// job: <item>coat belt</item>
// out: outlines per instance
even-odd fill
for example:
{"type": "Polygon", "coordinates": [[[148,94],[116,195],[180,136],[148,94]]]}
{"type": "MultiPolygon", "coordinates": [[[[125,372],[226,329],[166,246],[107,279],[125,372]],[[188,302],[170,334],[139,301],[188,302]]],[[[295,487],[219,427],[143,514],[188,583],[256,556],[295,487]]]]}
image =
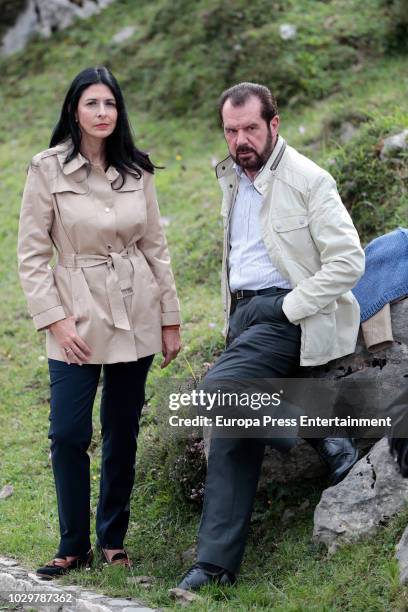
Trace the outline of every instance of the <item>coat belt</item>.
{"type": "Polygon", "coordinates": [[[106,285],[106,289],[114,326],[119,329],[130,331],[132,329],[130,324],[125,302],[125,297],[132,296],[134,292],[129,267],[124,260],[129,259],[135,272],[135,261],[137,248],[134,244],[122,250],[120,253],[113,252],[108,255],[78,254],[59,254],[58,259],[58,264],[78,273],[71,274],[73,295],[73,300],[78,299],[83,289],[81,282],[84,274],[78,275],[84,268],[88,268],[103,265],[107,265],[106,285]]]}

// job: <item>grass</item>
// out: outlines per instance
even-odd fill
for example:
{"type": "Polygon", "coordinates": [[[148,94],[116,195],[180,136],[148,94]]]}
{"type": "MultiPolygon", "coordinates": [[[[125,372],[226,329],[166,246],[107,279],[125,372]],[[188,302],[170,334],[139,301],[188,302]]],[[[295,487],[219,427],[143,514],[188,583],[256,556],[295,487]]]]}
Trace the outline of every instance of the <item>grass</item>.
{"type": "MultiPolygon", "coordinates": [[[[156,361],[148,385],[149,405],[140,436],[137,479],[127,545],[135,563],[135,574],[155,576],[156,581],[149,591],[126,582],[127,575],[113,567],[74,575],[75,582],[115,595],[137,596],[153,606],[176,610],[167,593],[189,564],[182,553],[193,546],[200,515],[200,504],[189,501],[182,486],[171,476],[177,452],[183,452],[183,443],[162,438],[155,411],[165,411],[160,392],[177,378],[199,377],[223,347],[219,283],[221,248],[220,199],[212,164],[225,156],[225,145],[209,114],[224,81],[210,81],[212,87],[196,94],[206,102],[186,119],[174,116],[171,105],[177,102],[175,93],[170,101],[161,91],[160,73],[150,80],[147,75],[168,51],[169,39],[153,32],[169,10],[169,29],[178,26],[172,19],[177,4],[118,1],[103,12],[46,42],[34,40],[26,54],[13,57],[0,65],[3,76],[0,98],[0,242],[0,283],[2,316],[0,320],[0,488],[9,483],[15,488],[12,497],[0,501],[0,554],[15,556],[29,569],[53,556],[58,541],[58,524],[47,437],[49,393],[43,336],[34,331],[17,278],[15,255],[18,214],[26,167],[33,154],[46,147],[67,84],[81,66],[107,61],[123,82],[139,146],[150,151],[154,161],[167,169],[157,172],[158,191],[183,309],[183,353],[167,371],[161,372],[156,361]],[[137,23],[136,38],[119,50],[108,41],[127,22],[137,23]],[[147,40],[149,46],[140,57],[138,50],[147,40]],[[146,62],[145,70],[135,71],[143,58],[146,62]],[[145,111],[147,102],[154,99],[154,105],[145,111]]],[[[239,584],[233,589],[208,588],[201,603],[192,605],[191,610],[367,611],[408,609],[408,591],[400,586],[393,548],[408,521],[408,512],[403,512],[375,535],[328,557],[323,549],[311,543],[313,512],[324,483],[295,483],[285,488],[272,486],[257,499],[250,536],[239,584]],[[285,508],[295,508],[295,516],[288,524],[281,521],[285,508]],[[310,500],[309,508],[300,509],[303,500],[310,500]]],[[[311,87],[318,80],[306,75],[301,100],[291,100],[282,110],[282,134],[291,144],[334,172],[353,215],[362,199],[371,199],[381,212],[382,225],[368,226],[366,219],[357,220],[367,240],[373,232],[392,228],[406,218],[406,161],[384,165],[373,152],[383,137],[408,124],[406,57],[375,57],[371,49],[360,53],[354,70],[336,68],[335,79],[317,95],[311,87]],[[339,141],[343,121],[351,119],[357,126],[356,134],[348,144],[339,141]],[[346,182],[354,179],[357,195],[364,190],[363,197],[348,197],[346,182]],[[381,197],[389,204],[386,212],[379,197],[379,185],[384,177],[381,197]]],[[[353,24],[351,7],[339,2],[314,3],[307,22],[308,37],[319,29],[312,16],[338,7],[337,27],[358,31],[369,2],[353,24]]],[[[92,509],[96,509],[100,443],[98,411],[95,405],[91,465],[93,482],[92,509]]],[[[302,2],[278,8],[279,23],[292,17],[301,21],[302,2]]],[[[252,24],[246,44],[253,45],[267,35],[268,23],[252,24]]],[[[385,43],[385,24],[368,23],[362,29],[385,43]]],[[[191,64],[182,60],[173,85],[188,77],[191,64]]],[[[199,3],[209,10],[214,29],[218,27],[216,2],[199,3]]],[[[201,476],[193,465],[187,482],[192,488],[201,476]]],[[[236,74],[243,75],[245,60],[239,60],[236,74]]],[[[189,98],[180,97],[180,113],[189,98]]],[[[207,75],[197,77],[201,88],[207,75]]]]}

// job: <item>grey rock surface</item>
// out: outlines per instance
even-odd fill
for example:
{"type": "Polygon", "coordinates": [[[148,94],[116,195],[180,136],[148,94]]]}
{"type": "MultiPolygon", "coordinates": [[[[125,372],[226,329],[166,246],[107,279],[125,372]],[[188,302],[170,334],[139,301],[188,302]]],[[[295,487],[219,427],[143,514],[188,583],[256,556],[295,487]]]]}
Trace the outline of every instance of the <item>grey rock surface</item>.
{"type": "Polygon", "coordinates": [[[396,464],[390,454],[387,439],[383,438],[373,446],[369,453],[356,464],[344,480],[337,485],[324,490],[320,501],[315,510],[313,538],[315,542],[325,544],[332,553],[342,544],[354,541],[363,535],[373,533],[381,526],[386,524],[390,518],[401,510],[408,501],[408,479],[404,479],[398,472],[396,464]]]}
{"type": "Polygon", "coordinates": [[[32,36],[37,30],[37,17],[33,0],[30,0],[25,10],[21,13],[12,27],[7,30],[2,39],[0,49],[0,54],[6,56],[22,50],[32,36]]]}
{"type": "Polygon", "coordinates": [[[279,33],[282,40],[291,40],[297,37],[297,28],[295,25],[291,24],[281,24],[279,27],[279,33]]]}
{"type": "MultiPolygon", "coordinates": [[[[44,594],[49,597],[58,596],[60,601],[43,604],[38,608],[43,612],[97,612],[154,612],[154,609],[145,606],[145,604],[135,599],[113,598],[76,586],[60,585],[57,580],[51,582],[42,580],[19,565],[16,560],[3,557],[0,557],[0,608],[7,605],[7,595],[12,594],[44,594]],[[69,594],[74,597],[74,604],[69,602],[61,603],[61,596],[69,594]]],[[[36,607],[32,602],[26,607],[32,610],[36,607]]]]}
{"type": "Polygon", "coordinates": [[[408,129],[406,129],[401,132],[397,134],[388,137],[384,140],[382,148],[380,154],[380,158],[383,159],[396,156],[403,151],[408,151],[408,129]]]}
{"type": "Polygon", "coordinates": [[[178,603],[183,606],[189,605],[192,603],[200,603],[204,601],[202,597],[196,593],[189,591],[176,587],[168,591],[171,598],[175,600],[178,603]]]}
{"type": "Polygon", "coordinates": [[[354,126],[351,122],[347,121],[344,121],[341,126],[340,136],[340,140],[344,145],[348,142],[354,137],[358,130],[358,128],[354,126]]]}
{"type": "Polygon", "coordinates": [[[400,574],[400,583],[404,585],[408,583],[408,526],[404,531],[402,536],[396,548],[396,558],[398,562],[399,566],[400,574]]]}
{"type": "Polygon", "coordinates": [[[70,26],[76,18],[87,18],[98,12],[113,2],[113,0],[63,0],[29,0],[27,6],[20,14],[15,23],[6,33],[1,42],[0,55],[9,55],[23,49],[31,37],[36,34],[45,37],[49,37],[55,32],[66,28],[70,26]]]}
{"type": "MultiPolygon", "coordinates": [[[[354,354],[331,362],[325,366],[312,368],[305,375],[315,378],[324,378],[335,379],[344,378],[348,381],[357,381],[362,383],[369,393],[373,393],[373,401],[390,403],[399,393],[403,386],[408,384],[408,298],[391,305],[391,312],[394,343],[389,347],[375,353],[367,352],[361,333],[354,354]]],[[[293,480],[316,479],[325,476],[325,469],[313,448],[302,440],[286,455],[270,449],[266,451],[260,482],[261,488],[271,481],[283,483],[293,480]]],[[[376,440],[362,439],[359,442],[360,454],[365,453],[376,440]]]]}
{"type": "Polygon", "coordinates": [[[132,37],[136,30],[137,29],[133,26],[127,26],[116,33],[112,38],[112,43],[114,44],[118,44],[118,45],[126,41],[130,38],[132,37]]]}
{"type": "MultiPolygon", "coordinates": [[[[375,353],[371,353],[366,349],[361,332],[354,353],[341,359],[335,360],[326,365],[305,370],[301,376],[319,379],[345,379],[362,383],[367,392],[372,395],[369,400],[390,403],[399,393],[403,385],[408,385],[408,328],[407,324],[408,316],[408,298],[391,305],[392,326],[394,338],[394,342],[391,346],[375,353]]],[[[313,480],[325,477],[326,470],[314,449],[303,440],[299,440],[296,446],[288,453],[283,455],[277,451],[267,447],[261,473],[259,487],[263,488],[272,481],[283,483],[295,480],[313,480]]],[[[361,457],[371,447],[376,439],[361,439],[358,443],[361,457]]],[[[206,455],[208,455],[208,446],[212,428],[203,428],[206,455]]],[[[341,396],[338,404],[341,409],[341,396]]]]}

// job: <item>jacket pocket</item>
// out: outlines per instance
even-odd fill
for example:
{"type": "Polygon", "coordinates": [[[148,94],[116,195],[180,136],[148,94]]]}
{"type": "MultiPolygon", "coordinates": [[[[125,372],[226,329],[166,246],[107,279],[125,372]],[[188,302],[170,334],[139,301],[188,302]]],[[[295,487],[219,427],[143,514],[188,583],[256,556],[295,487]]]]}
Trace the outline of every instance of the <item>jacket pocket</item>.
{"type": "Polygon", "coordinates": [[[62,173],[60,173],[51,181],[50,190],[52,194],[73,193],[77,194],[84,195],[89,193],[89,189],[86,170],[83,170],[78,177],[79,180],[74,180],[74,178],[70,176],[67,176],[62,173]]]}
{"type": "Polygon", "coordinates": [[[323,355],[327,357],[326,361],[329,361],[335,349],[336,337],[336,326],[335,307],[332,311],[326,313],[321,311],[304,319],[301,323],[302,336],[301,337],[301,349],[304,356],[319,355],[323,355]]]}
{"type": "Polygon", "coordinates": [[[82,269],[78,268],[79,269],[69,269],[69,273],[71,282],[72,312],[75,318],[77,324],[78,324],[90,319],[91,316],[90,307],[93,301],[90,290],[82,269]]]}
{"type": "Polygon", "coordinates": [[[117,180],[120,186],[118,188],[116,185],[116,180],[115,183],[115,189],[119,192],[132,192],[142,190],[144,184],[143,179],[143,175],[139,178],[134,174],[129,172],[126,175],[125,181],[120,184],[120,182],[123,180],[119,177],[117,180]]]}
{"type": "Polygon", "coordinates": [[[276,233],[277,240],[285,258],[296,259],[299,257],[309,257],[313,255],[316,249],[311,236],[309,228],[309,223],[307,215],[292,215],[294,216],[275,218],[272,222],[273,228],[276,233]]]}
{"type": "Polygon", "coordinates": [[[97,210],[94,199],[90,196],[87,178],[77,182],[71,177],[65,177],[62,173],[54,181],[51,186],[51,192],[54,198],[63,227],[68,231],[77,225],[81,225],[85,220],[92,219],[96,217],[97,210]]]}

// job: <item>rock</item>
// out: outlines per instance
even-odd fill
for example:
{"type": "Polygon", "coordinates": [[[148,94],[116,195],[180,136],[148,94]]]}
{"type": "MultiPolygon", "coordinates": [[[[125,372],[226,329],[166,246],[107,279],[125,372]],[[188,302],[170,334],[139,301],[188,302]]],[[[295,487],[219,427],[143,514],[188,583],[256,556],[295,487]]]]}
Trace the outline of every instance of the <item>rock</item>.
{"type": "Polygon", "coordinates": [[[358,130],[353,124],[347,121],[346,121],[341,124],[340,131],[340,139],[341,143],[345,144],[351,140],[355,135],[358,130]]]}
{"type": "MultiPolygon", "coordinates": [[[[0,609],[11,609],[9,605],[5,607],[4,597],[7,592],[26,592],[39,593],[58,598],[58,603],[54,603],[31,606],[30,609],[39,609],[43,612],[69,612],[73,609],[77,612],[155,612],[153,608],[146,607],[144,603],[138,600],[130,598],[117,599],[76,586],[51,585],[46,581],[42,580],[34,574],[19,566],[15,567],[14,560],[0,557],[0,609]],[[67,600],[65,604],[61,603],[61,596],[71,595],[74,600],[71,605],[67,600]]],[[[16,605],[13,609],[28,609],[29,606],[16,605]]]]}
{"type": "MultiPolygon", "coordinates": [[[[405,323],[408,319],[408,298],[391,305],[391,311],[394,342],[391,346],[375,353],[368,353],[360,333],[355,352],[351,355],[333,361],[326,365],[308,369],[301,375],[305,377],[333,379],[347,378],[347,380],[360,382],[370,389],[382,389],[391,397],[396,395],[406,381],[403,375],[408,375],[408,327],[405,323]]],[[[273,449],[266,448],[259,485],[260,489],[265,489],[270,482],[285,483],[295,480],[314,480],[325,477],[326,471],[317,454],[309,444],[300,439],[294,448],[288,453],[284,455],[273,449]]],[[[362,439],[358,442],[360,454],[367,452],[376,440],[362,439]]],[[[207,457],[211,429],[204,426],[203,431],[205,446],[205,452],[207,457]]]]}
{"type": "Polygon", "coordinates": [[[105,603],[109,606],[115,607],[122,608],[125,606],[127,606],[131,604],[130,598],[123,599],[117,598],[119,599],[110,599],[105,603]]]}
{"type": "Polygon", "coordinates": [[[396,555],[395,555],[399,565],[400,575],[400,583],[404,585],[408,583],[408,526],[404,531],[402,536],[396,548],[396,555]]]}
{"type": "Polygon", "coordinates": [[[296,38],[297,32],[297,27],[291,24],[281,24],[279,27],[279,31],[281,39],[284,40],[290,40],[296,38]]]}
{"type": "Polygon", "coordinates": [[[20,13],[12,27],[8,29],[1,42],[0,55],[9,55],[23,49],[31,37],[36,34],[45,37],[49,37],[55,32],[66,28],[70,26],[76,18],[87,18],[103,9],[115,0],[29,0],[24,10],[20,13]]]}
{"type": "Polygon", "coordinates": [[[173,588],[168,591],[171,598],[177,602],[184,606],[188,605],[194,602],[199,603],[204,601],[202,597],[195,593],[178,588],[173,588]]]}
{"type": "Polygon", "coordinates": [[[120,44],[132,37],[136,30],[137,29],[133,26],[127,26],[115,34],[112,38],[111,42],[114,44],[120,44]]]}
{"type": "Polygon", "coordinates": [[[148,588],[152,587],[155,581],[155,578],[151,576],[133,576],[129,578],[127,578],[127,582],[128,584],[132,584],[140,586],[144,588],[148,588]]]}
{"type": "Polygon", "coordinates": [[[0,565],[2,565],[8,567],[14,567],[18,566],[18,561],[15,560],[10,558],[0,557],[0,565]]]}
{"type": "Polygon", "coordinates": [[[292,480],[311,480],[325,477],[325,468],[314,449],[304,440],[299,440],[298,444],[287,454],[282,454],[276,450],[268,447],[266,449],[260,477],[259,488],[264,489],[270,481],[284,484],[292,480]]]}
{"type": "Polygon", "coordinates": [[[387,438],[382,438],[370,451],[367,455],[358,461],[344,480],[337,485],[324,490],[321,499],[315,510],[313,540],[317,543],[324,543],[332,553],[342,544],[354,541],[363,535],[373,533],[381,526],[385,525],[391,517],[403,508],[408,500],[408,479],[404,479],[399,473],[396,465],[390,454],[387,438]]]}
{"type": "Polygon", "coordinates": [[[0,55],[8,56],[23,49],[32,35],[37,31],[37,16],[35,11],[34,2],[30,1],[25,9],[18,17],[14,25],[7,30],[1,41],[0,55]]]}
{"type": "Polygon", "coordinates": [[[400,152],[408,150],[408,128],[399,133],[386,138],[383,143],[380,153],[380,158],[383,160],[388,158],[397,156],[400,152]]]}
{"type": "Polygon", "coordinates": [[[294,518],[296,514],[295,509],[291,508],[286,508],[283,513],[281,517],[281,522],[284,524],[288,524],[294,518]]]}
{"type": "Polygon", "coordinates": [[[5,485],[0,492],[0,499],[5,499],[9,497],[13,494],[13,486],[11,485],[5,485]]]}

